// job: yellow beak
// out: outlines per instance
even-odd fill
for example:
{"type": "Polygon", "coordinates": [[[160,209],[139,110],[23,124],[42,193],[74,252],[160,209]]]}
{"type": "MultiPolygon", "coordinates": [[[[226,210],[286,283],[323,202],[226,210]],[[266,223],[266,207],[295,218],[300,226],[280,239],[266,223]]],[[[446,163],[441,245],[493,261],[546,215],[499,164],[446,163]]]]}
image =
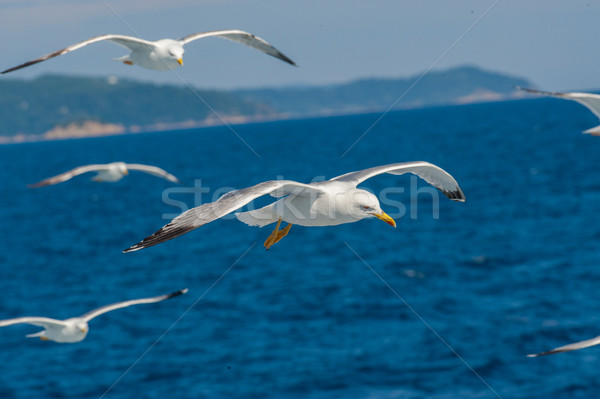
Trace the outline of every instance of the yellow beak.
{"type": "Polygon", "coordinates": [[[392,218],[384,212],[383,213],[383,210],[381,214],[373,214],[374,216],[392,226],[395,228],[396,227],[396,223],[393,218],[392,218]]]}
{"type": "Polygon", "coordinates": [[[181,66],[183,65],[183,61],[182,58],[178,58],[177,61],[181,66]]]}

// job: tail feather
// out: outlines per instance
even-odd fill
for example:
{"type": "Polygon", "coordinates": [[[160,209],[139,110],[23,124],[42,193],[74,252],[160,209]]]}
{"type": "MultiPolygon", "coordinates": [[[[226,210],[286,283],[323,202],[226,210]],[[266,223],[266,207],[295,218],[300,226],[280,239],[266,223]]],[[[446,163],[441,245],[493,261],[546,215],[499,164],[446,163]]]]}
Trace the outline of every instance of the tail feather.
{"type": "Polygon", "coordinates": [[[234,214],[237,218],[237,219],[246,224],[250,226],[264,227],[269,224],[273,223],[277,221],[273,211],[273,206],[272,204],[256,210],[238,213],[234,214]]]}
{"type": "Polygon", "coordinates": [[[41,331],[36,333],[28,334],[25,336],[28,338],[32,338],[39,337],[44,335],[45,330],[43,330],[41,331]]]}

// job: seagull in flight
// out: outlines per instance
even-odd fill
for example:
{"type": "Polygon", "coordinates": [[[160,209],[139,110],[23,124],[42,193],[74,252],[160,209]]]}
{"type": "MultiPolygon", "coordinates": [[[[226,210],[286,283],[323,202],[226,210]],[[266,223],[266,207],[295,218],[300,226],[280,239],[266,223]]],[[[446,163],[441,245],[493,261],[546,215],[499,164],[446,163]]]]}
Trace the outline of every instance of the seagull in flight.
{"type": "Polygon", "coordinates": [[[260,197],[267,194],[281,199],[260,209],[236,214],[237,219],[251,226],[262,227],[276,222],[275,230],[269,235],[263,246],[267,249],[287,235],[293,223],[304,226],[329,226],[355,222],[364,218],[377,218],[395,227],[395,221],[382,210],[376,196],[365,190],[357,188],[358,184],[372,177],[385,173],[400,175],[407,173],[415,174],[443,192],[450,200],[465,202],[465,196],[455,179],[441,168],[426,162],[410,162],[385,165],[348,173],[326,181],[305,184],[289,180],[266,181],[244,189],[228,192],[216,201],[193,208],[181,214],[155,233],[123,251],[128,252],[135,251],[155,245],[179,236],[224,216],[260,197]],[[289,223],[284,229],[278,230],[282,221],[289,223]]]}
{"type": "MultiPolygon", "coordinates": [[[[524,88],[516,86],[517,89],[531,93],[543,95],[575,101],[583,105],[591,111],[596,117],[600,118],[600,95],[591,93],[575,92],[550,92],[524,88]]],[[[582,132],[586,134],[600,135],[600,125],[582,132]]]]}
{"type": "Polygon", "coordinates": [[[108,305],[98,308],[78,317],[60,320],[44,317],[23,317],[5,320],[0,320],[0,327],[18,324],[29,324],[44,328],[41,332],[26,335],[27,338],[37,337],[45,341],[54,341],[60,343],[73,343],[82,341],[86,337],[89,330],[88,323],[91,320],[105,313],[118,309],[134,305],[160,302],[187,293],[187,288],[169,294],[146,298],[129,300],[108,305]]]}
{"type": "Polygon", "coordinates": [[[130,54],[116,59],[128,65],[138,65],[144,68],[161,71],[174,69],[183,65],[184,45],[196,40],[208,37],[218,37],[244,44],[293,65],[297,66],[293,61],[263,39],[250,33],[239,30],[216,30],[191,34],[177,40],[169,39],[163,39],[155,41],[150,41],[130,36],[111,34],[100,35],[77,43],[14,67],[4,70],[0,74],[4,74],[39,63],[70,52],[100,41],[109,41],[126,48],[130,50],[130,54]]]}
{"type": "Polygon", "coordinates": [[[89,172],[97,172],[96,176],[91,179],[97,182],[115,182],[121,180],[124,176],[129,174],[129,170],[134,170],[144,172],[155,176],[160,177],[175,183],[181,183],[176,177],[162,169],[155,166],[139,164],[129,164],[122,162],[114,162],[107,164],[94,164],[82,166],[73,169],[58,175],[48,178],[36,183],[28,185],[29,188],[36,188],[61,183],[81,174],[89,172]]]}

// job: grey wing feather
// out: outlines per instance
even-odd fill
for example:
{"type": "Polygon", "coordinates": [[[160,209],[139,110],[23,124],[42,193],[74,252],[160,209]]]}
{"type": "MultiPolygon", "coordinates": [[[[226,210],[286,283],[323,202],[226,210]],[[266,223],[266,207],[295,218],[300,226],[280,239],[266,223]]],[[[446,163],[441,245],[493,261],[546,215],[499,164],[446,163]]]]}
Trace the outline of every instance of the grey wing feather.
{"type": "Polygon", "coordinates": [[[366,180],[374,176],[385,173],[396,175],[401,175],[407,173],[411,173],[420,177],[433,186],[437,188],[441,191],[450,199],[456,201],[464,202],[466,198],[462,190],[454,178],[448,173],[435,165],[427,162],[420,161],[416,162],[399,163],[379,166],[359,171],[352,172],[330,179],[333,181],[343,181],[357,185],[366,180]]]}
{"type": "Polygon", "coordinates": [[[87,165],[78,167],[58,175],[48,178],[36,183],[28,185],[29,188],[36,188],[61,183],[81,174],[93,171],[97,171],[101,170],[106,169],[106,165],[98,164],[94,164],[92,165],[87,165]]]}
{"type": "Polygon", "coordinates": [[[28,324],[37,326],[42,327],[46,327],[51,325],[62,326],[66,325],[63,321],[44,317],[21,317],[19,318],[10,319],[4,320],[0,320],[0,327],[2,327],[17,324],[28,324]]]}
{"type": "Polygon", "coordinates": [[[245,45],[261,51],[265,53],[297,67],[296,63],[286,56],[265,40],[259,37],[247,32],[239,30],[217,30],[215,31],[211,31],[191,34],[178,40],[183,44],[185,44],[198,39],[214,36],[219,37],[243,44],[245,45]]]}
{"type": "Polygon", "coordinates": [[[517,89],[531,93],[538,94],[571,100],[575,101],[581,104],[587,108],[599,118],[600,118],[600,95],[592,93],[572,92],[550,92],[524,88],[517,86],[517,89]]]}
{"type": "Polygon", "coordinates": [[[253,200],[261,196],[272,193],[276,196],[286,195],[286,193],[293,193],[297,188],[311,190],[322,191],[312,186],[287,180],[279,180],[277,181],[267,181],[247,188],[229,192],[220,197],[217,201],[201,205],[185,212],[178,216],[169,223],[153,234],[145,238],[140,242],[124,250],[125,253],[138,250],[152,246],[177,237],[208,223],[220,218],[249,203],[253,200]]]}
{"type": "Polygon", "coordinates": [[[79,317],[87,322],[96,317],[102,314],[118,309],[134,305],[154,303],[164,301],[184,294],[189,290],[186,288],[181,290],[180,290],[167,294],[148,298],[144,298],[125,301],[112,304],[101,307],[86,313],[79,317]]]}
{"type": "Polygon", "coordinates": [[[136,170],[148,173],[158,177],[160,177],[176,183],[180,183],[179,179],[173,175],[162,169],[158,167],[149,165],[137,164],[126,164],[128,169],[132,170],[136,170]]]}
{"type": "Polygon", "coordinates": [[[600,336],[591,339],[578,342],[559,347],[545,352],[534,354],[528,354],[527,357],[535,357],[548,355],[552,354],[566,352],[581,349],[593,346],[600,344],[600,336]]]}
{"type": "Polygon", "coordinates": [[[153,43],[145,40],[123,35],[105,34],[88,39],[74,44],[67,47],[45,55],[36,59],[24,63],[15,67],[10,68],[1,72],[0,74],[4,74],[36,64],[47,60],[67,53],[97,42],[107,40],[114,42],[114,43],[128,48],[133,51],[141,46],[154,46],[153,43]]]}

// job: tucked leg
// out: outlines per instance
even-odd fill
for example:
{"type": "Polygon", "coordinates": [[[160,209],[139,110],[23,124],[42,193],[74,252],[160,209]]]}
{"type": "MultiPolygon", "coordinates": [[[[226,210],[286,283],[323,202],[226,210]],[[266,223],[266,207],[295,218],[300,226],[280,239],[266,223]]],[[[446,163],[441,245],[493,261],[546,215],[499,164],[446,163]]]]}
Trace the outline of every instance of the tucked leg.
{"type": "Polygon", "coordinates": [[[281,220],[280,218],[277,222],[276,226],[272,233],[269,235],[264,243],[264,247],[268,250],[269,249],[272,244],[273,246],[274,241],[277,236],[281,222],[281,220]]]}
{"type": "Polygon", "coordinates": [[[278,220],[278,221],[275,229],[267,239],[264,245],[267,250],[274,244],[281,240],[282,238],[286,236],[291,228],[292,224],[288,224],[283,230],[279,230],[280,222],[281,224],[281,219],[278,220]]]}

